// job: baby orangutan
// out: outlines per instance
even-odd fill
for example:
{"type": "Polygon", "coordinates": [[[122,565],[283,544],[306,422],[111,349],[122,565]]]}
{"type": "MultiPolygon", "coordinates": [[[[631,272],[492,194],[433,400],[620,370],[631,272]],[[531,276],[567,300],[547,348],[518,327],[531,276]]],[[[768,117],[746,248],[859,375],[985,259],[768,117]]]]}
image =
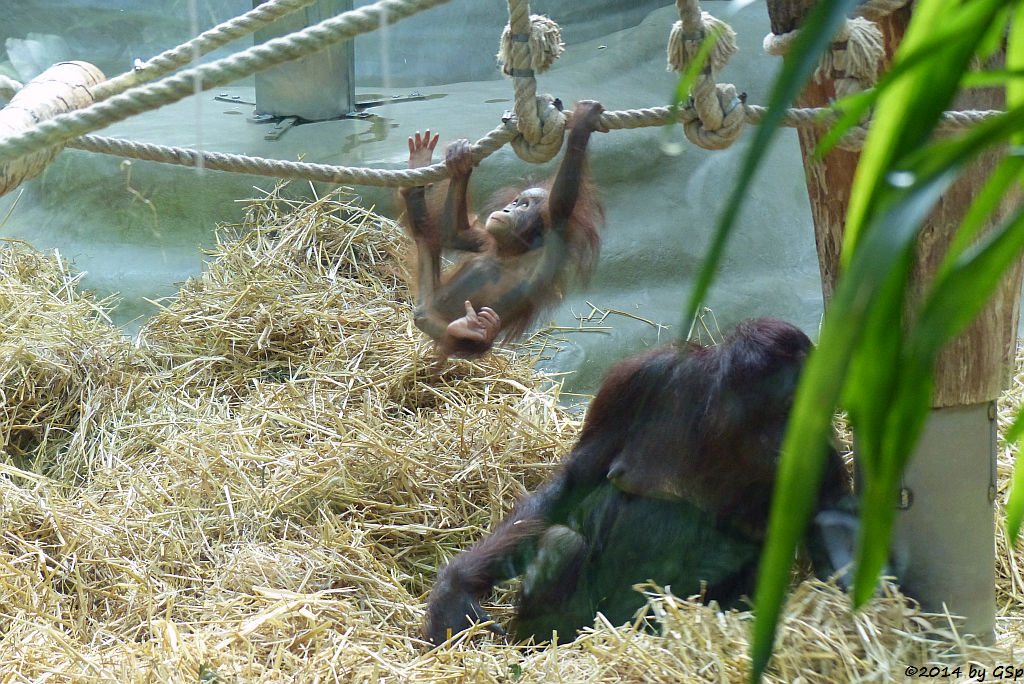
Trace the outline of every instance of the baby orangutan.
{"type": "MultiPolygon", "coordinates": [[[[603,107],[597,102],[584,100],[576,104],[563,161],[550,186],[533,186],[519,191],[501,208],[488,214],[484,224],[469,216],[467,193],[473,163],[470,143],[465,139],[453,141],[446,150],[446,164],[452,177],[440,212],[431,211],[422,186],[402,189],[408,227],[416,244],[418,289],[414,319],[416,326],[435,340],[443,356],[477,357],[488,351],[500,332],[506,341],[523,334],[539,313],[562,297],[570,269],[584,279],[591,273],[599,250],[598,225],[603,222],[603,210],[586,178],[585,159],[591,132],[604,130],[599,122],[603,107]],[[456,265],[446,273],[441,274],[441,249],[452,249],[462,253],[456,265]]],[[[438,138],[427,133],[409,138],[410,169],[429,165],[438,138]]],[[[509,191],[498,194],[510,198],[509,191]]]]}

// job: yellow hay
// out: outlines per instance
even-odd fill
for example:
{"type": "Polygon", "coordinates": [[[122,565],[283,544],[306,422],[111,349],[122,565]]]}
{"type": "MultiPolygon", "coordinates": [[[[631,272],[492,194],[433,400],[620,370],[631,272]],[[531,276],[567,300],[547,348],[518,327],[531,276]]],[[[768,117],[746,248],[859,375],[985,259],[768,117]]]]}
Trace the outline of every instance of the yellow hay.
{"type": "MultiPolygon", "coordinates": [[[[410,320],[403,237],[394,223],[364,210],[339,193],[310,202],[288,200],[277,189],[251,204],[244,224],[224,230],[203,276],[188,281],[130,343],[105,318],[109,306],[76,289],[76,278],[59,255],[42,255],[19,243],[0,249],[0,390],[5,394],[0,422],[0,655],[5,681],[582,681],[742,681],[748,668],[749,613],[725,613],[648,588],[652,610],[663,619],[664,637],[598,623],[574,642],[542,650],[518,649],[489,635],[466,637],[435,651],[418,639],[425,595],[440,563],[484,533],[521,493],[542,481],[575,438],[579,423],[557,406],[557,389],[545,387],[526,361],[509,352],[478,360],[439,363],[410,320]]],[[[773,681],[903,680],[903,667],[939,658],[944,648],[933,636],[950,628],[945,618],[923,615],[899,595],[883,597],[853,616],[844,597],[819,583],[803,583],[790,600],[770,676],[773,681]]],[[[1013,662],[1009,652],[1020,647],[1020,562],[999,543],[1000,652],[978,656],[990,662],[1013,662]]],[[[499,620],[509,616],[510,590],[498,591],[490,607],[499,620]]],[[[1005,483],[1012,454],[1003,450],[999,478],[1005,483]]],[[[1009,393],[1004,414],[1019,402],[1009,393]]]]}

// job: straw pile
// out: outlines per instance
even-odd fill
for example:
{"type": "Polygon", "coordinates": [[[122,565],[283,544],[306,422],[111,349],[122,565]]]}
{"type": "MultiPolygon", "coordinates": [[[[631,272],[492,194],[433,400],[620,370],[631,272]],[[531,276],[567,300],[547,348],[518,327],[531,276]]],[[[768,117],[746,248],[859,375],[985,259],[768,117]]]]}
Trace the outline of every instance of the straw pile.
{"type": "MultiPolygon", "coordinates": [[[[519,494],[541,482],[575,437],[578,421],[557,407],[557,388],[546,388],[524,360],[509,352],[475,361],[437,362],[411,321],[401,231],[340,195],[294,202],[277,190],[251,204],[245,224],[224,230],[204,275],[186,283],[131,343],[105,317],[110,305],[76,289],[76,277],[62,259],[13,243],[0,250],[0,389],[5,394],[0,417],[0,679],[7,681],[552,681],[742,681],[746,668],[750,615],[726,613],[650,589],[651,609],[664,619],[664,638],[601,623],[574,642],[543,650],[523,650],[490,637],[471,637],[433,652],[418,638],[424,598],[439,564],[491,527],[519,494]]],[[[843,598],[824,585],[804,582],[792,596],[771,678],[776,681],[902,680],[904,667],[938,658],[942,647],[928,640],[931,631],[947,629],[944,619],[922,615],[901,596],[884,597],[852,616],[843,598]]],[[[1022,591],[1016,561],[1003,553],[1002,599],[1008,604],[1022,591]]],[[[1009,618],[1000,622],[1005,647],[1021,644],[1009,618]]],[[[496,596],[493,615],[507,617],[510,593],[496,596]]]]}

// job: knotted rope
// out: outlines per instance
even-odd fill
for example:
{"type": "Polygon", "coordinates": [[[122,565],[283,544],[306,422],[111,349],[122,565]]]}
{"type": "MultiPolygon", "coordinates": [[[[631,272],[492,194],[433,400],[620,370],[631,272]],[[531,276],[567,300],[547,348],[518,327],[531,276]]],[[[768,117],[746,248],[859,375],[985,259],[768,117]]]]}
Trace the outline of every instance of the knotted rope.
{"type": "MultiPolygon", "coordinates": [[[[841,98],[874,87],[884,55],[883,35],[874,21],[885,17],[904,6],[908,0],[870,0],[858,8],[852,17],[847,19],[837,33],[830,47],[821,57],[813,78],[818,82],[833,81],[836,98],[841,98]]],[[[764,50],[772,55],[781,56],[786,54],[799,34],[799,29],[783,34],[768,33],[763,42],[764,50]]],[[[866,115],[861,125],[850,128],[837,143],[840,148],[853,151],[860,149],[866,136],[864,125],[870,115],[866,115]]]]}
{"type": "MultiPolygon", "coordinates": [[[[76,136],[75,130],[94,130],[107,124],[103,117],[112,109],[134,100],[139,90],[147,95],[139,97],[150,109],[193,93],[192,78],[199,78],[210,89],[233,79],[220,74],[231,64],[248,73],[309,53],[325,45],[377,27],[387,14],[398,19],[448,0],[383,0],[354,13],[346,13],[300,32],[242,52],[235,56],[111,98],[106,102],[51,119],[26,132],[0,140],[0,162],[8,155],[19,156],[76,136]],[[287,58],[274,55],[281,44],[286,44],[287,58]],[[164,90],[172,90],[174,99],[163,99],[164,90]],[[181,84],[188,86],[179,97],[181,84]]],[[[443,163],[416,169],[374,169],[283,161],[178,148],[89,135],[70,140],[69,147],[119,156],[225,171],[353,185],[388,186],[420,185],[445,179],[449,174],[443,163]]],[[[607,129],[632,129],[680,122],[693,142],[711,148],[725,147],[728,136],[721,132],[761,122],[767,108],[745,104],[732,85],[713,86],[714,103],[697,106],[703,95],[684,107],[665,107],[603,112],[600,123],[607,129]]],[[[537,120],[533,130],[542,134],[540,143],[529,143],[520,116],[507,115],[502,124],[471,146],[475,164],[511,141],[522,158],[532,161],[548,161],[548,152],[531,158],[531,153],[550,144],[558,153],[566,119],[551,95],[536,95],[534,90],[530,95],[537,120]],[[548,125],[555,119],[561,126],[548,125]]],[[[686,0],[677,0],[681,18],[670,35],[669,64],[682,70],[699,49],[699,40],[716,37],[707,71],[710,78],[735,50],[734,33],[686,0]]],[[[563,49],[556,24],[542,17],[531,18],[539,34],[525,41],[514,40],[511,21],[499,55],[508,71],[520,68],[510,55],[526,43],[530,49],[518,58],[535,71],[544,71],[563,49]]],[[[838,115],[829,109],[789,109],[781,125],[793,127],[828,126],[838,115]]],[[[960,130],[1003,113],[998,111],[944,112],[938,131],[960,130]]],[[[864,77],[849,64],[871,64],[871,58],[860,58],[860,49],[847,47],[845,56],[833,56],[819,71],[864,77]]],[[[874,0],[859,8],[862,16],[902,7],[904,0],[874,0]]],[[[272,0],[268,9],[279,13],[309,3],[305,0],[272,0]]],[[[10,97],[22,86],[14,80],[0,76],[0,97],[10,97]]],[[[864,142],[865,128],[853,128],[844,141],[855,148],[864,142]]],[[[203,34],[217,33],[228,24],[265,20],[250,13],[203,34]]],[[[172,63],[183,46],[151,60],[155,67],[164,57],[172,63]]],[[[847,40],[857,41],[871,31],[860,31],[855,22],[847,40]]],[[[111,114],[118,121],[135,112],[111,114]]],[[[528,12],[525,1],[515,4],[528,12]]],[[[99,85],[111,88],[112,79],[99,85]]],[[[870,45],[863,54],[871,55],[870,45]]]]}
{"type": "Polygon", "coordinates": [[[520,134],[511,143],[518,156],[525,161],[543,163],[554,157],[561,148],[567,116],[555,105],[555,98],[550,95],[537,95],[536,74],[546,71],[564,49],[559,26],[547,17],[529,14],[529,2],[525,0],[509,0],[509,22],[502,33],[498,55],[504,73],[513,79],[514,91],[514,110],[520,134]]]}
{"type": "Polygon", "coordinates": [[[692,95],[692,105],[697,114],[696,118],[684,124],[684,133],[691,142],[706,149],[722,149],[731,145],[742,132],[746,116],[741,106],[742,100],[733,84],[715,84],[714,76],[737,50],[735,32],[726,24],[700,9],[696,0],[676,0],[680,17],[671,30],[667,51],[669,70],[685,71],[697,56],[705,40],[713,41],[709,56],[694,84],[692,95]]]}

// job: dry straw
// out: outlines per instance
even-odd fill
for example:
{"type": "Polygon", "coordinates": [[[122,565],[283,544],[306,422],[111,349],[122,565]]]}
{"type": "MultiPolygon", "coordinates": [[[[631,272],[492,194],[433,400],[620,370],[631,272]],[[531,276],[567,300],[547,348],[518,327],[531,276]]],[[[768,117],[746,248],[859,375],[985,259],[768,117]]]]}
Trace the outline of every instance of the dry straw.
{"type": "MultiPolygon", "coordinates": [[[[539,651],[518,648],[489,636],[473,636],[432,652],[418,637],[424,597],[439,563],[483,533],[522,492],[542,481],[572,442],[579,425],[523,358],[507,352],[474,362],[438,362],[410,320],[403,236],[393,222],[370,213],[339,194],[308,201],[289,200],[279,188],[250,204],[244,224],[224,230],[203,276],[190,280],[130,342],[106,318],[110,304],[77,289],[77,278],[63,259],[11,242],[0,251],[0,389],[3,393],[0,429],[0,681],[302,681],[741,681],[748,667],[749,614],[726,613],[647,588],[666,635],[656,636],[599,622],[574,642],[539,651]]],[[[903,680],[903,667],[939,658],[944,647],[932,638],[949,627],[945,618],[922,615],[900,596],[881,597],[860,614],[850,614],[845,599],[824,585],[804,582],[792,596],[770,677],[774,681],[903,680]]],[[[973,654],[987,662],[1012,662],[1011,649],[1019,647],[1020,563],[1000,545],[999,654],[973,654]]],[[[507,617],[511,593],[505,589],[491,603],[496,617],[507,617]]],[[[1004,450],[1000,474],[1005,483],[1011,454],[1004,450]]]]}

